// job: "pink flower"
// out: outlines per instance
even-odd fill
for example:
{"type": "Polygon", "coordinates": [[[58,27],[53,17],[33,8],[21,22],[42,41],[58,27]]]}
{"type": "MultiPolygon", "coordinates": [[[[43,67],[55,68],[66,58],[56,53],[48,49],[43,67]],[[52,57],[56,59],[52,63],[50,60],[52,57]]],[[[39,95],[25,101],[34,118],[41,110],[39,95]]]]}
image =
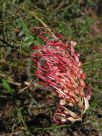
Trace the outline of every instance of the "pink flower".
{"type": "Polygon", "coordinates": [[[82,115],[86,110],[88,107],[89,106],[88,101],[89,95],[88,98],[84,90],[85,86],[85,81],[84,83],[85,75],[82,70],[82,64],[79,59],[80,54],[76,53],[75,50],[76,43],[72,41],[63,42],[62,40],[57,37],[57,39],[50,40],[43,36],[43,34],[38,35],[45,41],[45,45],[43,46],[34,46],[33,50],[32,57],[37,68],[36,72],[34,73],[36,74],[38,78],[40,78],[43,84],[51,87],[56,94],[59,98],[59,103],[56,109],[55,113],[53,117],[56,122],[59,123],[63,123],[69,120],[73,122],[82,119],[82,115]]]}

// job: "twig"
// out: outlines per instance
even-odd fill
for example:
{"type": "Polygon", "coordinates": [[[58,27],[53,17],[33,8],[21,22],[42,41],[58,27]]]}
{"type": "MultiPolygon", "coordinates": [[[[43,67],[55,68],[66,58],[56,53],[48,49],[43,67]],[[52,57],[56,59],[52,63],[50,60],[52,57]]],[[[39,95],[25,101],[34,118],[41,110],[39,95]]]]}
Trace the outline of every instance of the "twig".
{"type": "Polygon", "coordinates": [[[64,5],[64,2],[62,0],[57,7],[58,8],[54,9],[54,12],[56,12],[61,9],[64,5]]]}
{"type": "Polygon", "coordinates": [[[10,83],[17,86],[21,86],[21,83],[16,82],[10,77],[6,77],[8,76],[3,73],[0,73],[0,76],[4,78],[10,83]]]}
{"type": "Polygon", "coordinates": [[[42,21],[40,17],[38,17],[36,12],[35,11],[31,11],[27,10],[23,7],[23,8],[20,9],[27,12],[38,20],[47,30],[53,37],[55,40],[57,38],[50,28],[48,27],[46,23],[42,21]]]}
{"type": "Polygon", "coordinates": [[[93,90],[102,94],[102,90],[96,89],[93,87],[91,87],[93,90]]]}
{"type": "Polygon", "coordinates": [[[102,80],[97,80],[93,78],[87,78],[88,80],[96,83],[102,83],[102,80]]]}
{"type": "Polygon", "coordinates": [[[22,123],[24,127],[28,134],[31,134],[28,128],[28,127],[25,122],[21,111],[22,109],[23,108],[19,108],[18,111],[18,117],[19,119],[22,123]]]}
{"type": "Polygon", "coordinates": [[[84,63],[83,62],[83,66],[85,66],[95,62],[102,61],[102,58],[101,58],[91,61],[84,63]]]}
{"type": "Polygon", "coordinates": [[[27,89],[30,87],[28,86],[25,87],[19,90],[18,94],[22,93],[27,89]]]}

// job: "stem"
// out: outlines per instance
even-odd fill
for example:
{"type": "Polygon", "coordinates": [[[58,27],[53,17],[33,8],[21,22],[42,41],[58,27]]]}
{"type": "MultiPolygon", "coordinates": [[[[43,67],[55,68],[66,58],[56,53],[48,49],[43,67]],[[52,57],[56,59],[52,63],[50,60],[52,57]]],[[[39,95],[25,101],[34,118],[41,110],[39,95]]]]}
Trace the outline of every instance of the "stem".
{"type": "Polygon", "coordinates": [[[35,131],[46,130],[51,130],[58,129],[69,126],[70,128],[71,124],[67,124],[69,125],[52,125],[51,127],[41,128],[34,128],[35,131]]]}

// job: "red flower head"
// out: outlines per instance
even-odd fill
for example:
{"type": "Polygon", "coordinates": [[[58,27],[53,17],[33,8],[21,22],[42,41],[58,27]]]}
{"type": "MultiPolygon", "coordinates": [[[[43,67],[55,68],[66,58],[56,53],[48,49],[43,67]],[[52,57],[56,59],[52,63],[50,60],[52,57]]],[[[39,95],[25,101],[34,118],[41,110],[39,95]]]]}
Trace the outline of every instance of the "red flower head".
{"type": "Polygon", "coordinates": [[[64,42],[58,38],[53,40],[48,39],[41,34],[39,36],[45,41],[45,45],[43,46],[38,46],[34,47],[34,51],[32,54],[32,56],[36,66],[37,66],[36,74],[42,81],[42,83],[53,88],[54,92],[56,93],[59,98],[59,103],[56,109],[55,113],[53,117],[56,122],[59,123],[63,123],[69,120],[73,122],[79,120],[81,120],[82,116],[82,113],[84,113],[88,107],[89,106],[88,102],[89,94],[87,97],[84,91],[85,85],[84,78],[85,80],[85,75],[82,70],[81,65],[82,67],[82,64],[79,59],[79,54],[75,52],[75,49],[76,43],[72,41],[68,42],[64,42]]]}

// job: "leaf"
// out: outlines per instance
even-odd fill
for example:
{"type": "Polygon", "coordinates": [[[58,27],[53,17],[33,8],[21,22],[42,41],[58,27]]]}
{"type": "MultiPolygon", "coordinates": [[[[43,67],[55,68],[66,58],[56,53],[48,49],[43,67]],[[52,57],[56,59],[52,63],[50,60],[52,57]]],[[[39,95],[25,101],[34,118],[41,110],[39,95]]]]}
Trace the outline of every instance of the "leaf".
{"type": "Polygon", "coordinates": [[[27,35],[24,39],[24,41],[29,47],[33,42],[33,38],[30,34],[28,37],[27,35]]]}
{"type": "Polygon", "coordinates": [[[9,93],[11,94],[15,92],[14,91],[10,86],[10,85],[7,80],[3,79],[1,84],[4,89],[9,93]]]}
{"type": "Polygon", "coordinates": [[[22,27],[22,29],[25,34],[29,34],[30,33],[27,25],[21,17],[20,17],[18,21],[18,26],[21,27],[22,27]]]}

